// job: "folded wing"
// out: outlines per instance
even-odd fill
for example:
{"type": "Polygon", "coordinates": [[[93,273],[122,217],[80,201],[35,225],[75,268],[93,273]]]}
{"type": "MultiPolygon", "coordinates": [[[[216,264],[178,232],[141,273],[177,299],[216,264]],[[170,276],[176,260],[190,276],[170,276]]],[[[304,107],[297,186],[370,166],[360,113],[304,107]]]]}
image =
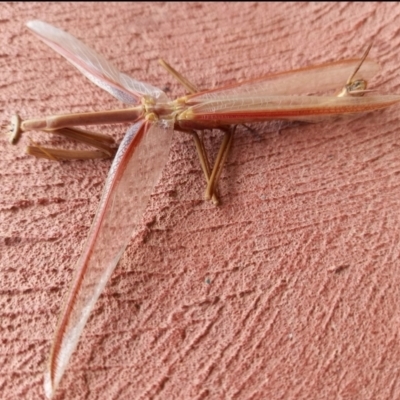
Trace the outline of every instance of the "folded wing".
{"type": "Polygon", "coordinates": [[[339,116],[371,111],[387,107],[400,101],[400,95],[373,95],[357,97],[349,96],[345,97],[325,96],[271,96],[257,97],[247,96],[240,98],[209,100],[190,107],[178,116],[179,126],[186,127],[206,126],[211,127],[224,125],[250,123],[252,122],[274,120],[314,121],[321,118],[339,116]]]}
{"type": "MultiPolygon", "coordinates": [[[[323,94],[329,91],[339,91],[346,84],[347,80],[352,74],[361,61],[358,59],[350,59],[316,66],[308,67],[270,75],[260,78],[224,87],[197,93],[187,96],[186,104],[192,105],[210,100],[221,100],[229,98],[269,96],[323,94]]],[[[366,59],[354,79],[362,78],[368,81],[379,71],[380,67],[376,62],[366,59]]]]}

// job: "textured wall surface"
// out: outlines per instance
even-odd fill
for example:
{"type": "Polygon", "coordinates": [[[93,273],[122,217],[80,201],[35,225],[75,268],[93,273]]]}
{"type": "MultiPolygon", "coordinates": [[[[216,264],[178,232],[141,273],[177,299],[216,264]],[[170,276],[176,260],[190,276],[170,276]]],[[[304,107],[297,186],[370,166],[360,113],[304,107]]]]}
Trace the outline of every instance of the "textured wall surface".
{"type": "MultiPolygon", "coordinates": [[[[352,120],[330,121],[282,130],[257,128],[254,132],[238,127],[233,149],[219,184],[222,203],[218,208],[203,200],[204,180],[190,136],[175,132],[169,159],[144,216],[141,233],[131,241],[90,318],[57,393],[56,399],[295,399],[326,398],[349,399],[400,399],[399,361],[400,293],[400,105],[383,111],[362,115],[352,120]]],[[[0,103],[2,123],[6,125],[11,114],[18,111],[24,118],[66,112],[111,109],[122,105],[90,82],[25,28],[26,21],[39,18],[74,34],[114,63],[122,72],[165,89],[172,98],[185,92],[157,63],[159,56],[166,59],[203,90],[275,72],[361,55],[367,44],[374,43],[370,56],[382,64],[382,71],[370,84],[382,93],[400,93],[400,36],[398,32],[399,4],[255,4],[127,4],[28,4],[0,4],[0,103]]],[[[49,162],[24,155],[24,145],[31,141],[53,145],[69,145],[61,139],[33,131],[15,148],[0,137],[0,399],[43,399],[43,373],[61,305],[96,209],[111,161],[49,162]]],[[[223,135],[216,131],[204,134],[207,149],[214,158],[223,135]]],[[[103,128],[120,142],[126,128],[121,125],[103,128]]]]}

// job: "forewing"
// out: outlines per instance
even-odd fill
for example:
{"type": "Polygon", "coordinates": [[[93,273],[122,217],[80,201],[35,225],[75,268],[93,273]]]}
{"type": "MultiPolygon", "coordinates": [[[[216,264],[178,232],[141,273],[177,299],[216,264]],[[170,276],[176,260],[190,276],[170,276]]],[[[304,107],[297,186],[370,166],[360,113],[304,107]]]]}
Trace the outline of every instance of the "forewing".
{"type": "Polygon", "coordinates": [[[87,78],[100,87],[108,92],[121,101],[128,104],[137,104],[143,96],[148,96],[163,101],[169,101],[163,91],[149,84],[138,81],[120,72],[108,61],[102,56],[68,33],[42,21],[34,20],[27,23],[28,28],[34,32],[42,41],[64,57],[84,74],[87,78]]]}
{"type": "Polygon", "coordinates": [[[276,96],[254,97],[247,96],[239,98],[209,101],[190,107],[178,116],[178,121],[181,126],[188,127],[202,126],[215,127],[223,125],[248,123],[276,119],[303,121],[314,121],[323,117],[332,117],[371,111],[387,107],[400,101],[400,95],[374,95],[358,97],[348,96],[343,97],[325,96],[276,96]]]}
{"type": "Polygon", "coordinates": [[[113,163],[106,182],[101,201],[82,254],[76,265],[76,274],[59,321],[52,348],[49,362],[45,375],[45,393],[51,399],[61,379],[70,357],[76,347],[82,331],[96,302],[131,238],[140,229],[142,216],[147,205],[151,193],[160,176],[168,157],[173,126],[161,126],[147,122],[139,122],[129,129],[122,142],[113,163]]]}
{"type": "MultiPolygon", "coordinates": [[[[231,98],[247,97],[293,95],[320,94],[342,89],[360,61],[359,59],[351,59],[341,61],[279,73],[225,87],[198,93],[187,96],[186,104],[190,105],[209,100],[215,100],[231,98]]],[[[365,60],[360,70],[356,75],[354,79],[361,77],[367,81],[373,77],[380,69],[380,65],[371,60],[365,60]]]]}

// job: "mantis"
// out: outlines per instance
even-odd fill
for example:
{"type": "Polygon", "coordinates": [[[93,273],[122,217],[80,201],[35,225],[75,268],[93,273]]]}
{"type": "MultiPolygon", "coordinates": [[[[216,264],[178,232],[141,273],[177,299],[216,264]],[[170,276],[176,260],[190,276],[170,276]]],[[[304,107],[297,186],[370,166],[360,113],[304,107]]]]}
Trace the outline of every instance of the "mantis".
{"type": "MultiPolygon", "coordinates": [[[[124,109],[87,113],[59,115],[21,120],[17,115],[12,118],[12,143],[16,143],[21,133],[33,130],[60,133],[95,146],[97,150],[73,155],[85,158],[114,156],[111,138],[75,127],[107,123],[132,122],[121,143],[112,164],[98,209],[82,254],[77,262],[75,276],[61,312],[45,373],[44,387],[47,398],[53,397],[92,310],[132,236],[137,230],[153,189],[167,161],[173,130],[189,133],[194,137],[201,164],[207,183],[206,198],[218,203],[217,182],[231,145],[234,130],[230,126],[274,119],[313,122],[326,118],[378,110],[400,102],[400,95],[373,95],[367,87],[368,80],[379,70],[379,64],[367,59],[369,47],[361,59],[351,59],[280,73],[225,87],[199,92],[165,62],[165,67],[181,81],[190,93],[171,102],[163,91],[149,84],[137,81],[119,71],[105,59],[70,34],[41,21],[32,21],[27,24],[29,29],[45,43],[65,58],[94,83],[130,107],[124,109]],[[203,146],[195,131],[215,128],[224,130],[224,138],[213,169],[211,169],[203,146]],[[337,89],[336,95],[314,95],[337,89]]],[[[35,146],[28,147],[28,151],[34,155],[52,159],[69,155],[65,152],[35,146]]]]}

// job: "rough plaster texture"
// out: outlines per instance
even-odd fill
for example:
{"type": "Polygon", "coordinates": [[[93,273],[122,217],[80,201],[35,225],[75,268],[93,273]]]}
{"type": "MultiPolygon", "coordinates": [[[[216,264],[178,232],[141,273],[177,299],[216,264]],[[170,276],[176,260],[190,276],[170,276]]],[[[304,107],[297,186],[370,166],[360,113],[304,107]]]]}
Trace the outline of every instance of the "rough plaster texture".
{"type": "MultiPolygon", "coordinates": [[[[96,306],[55,398],[61,399],[400,399],[399,361],[400,293],[399,243],[400,203],[400,106],[345,121],[328,122],[276,131],[239,129],[220,184],[222,206],[216,207],[202,199],[204,183],[191,138],[175,132],[169,160],[144,216],[142,233],[132,241],[96,306]]],[[[0,102],[3,124],[15,110],[25,117],[64,112],[109,109],[121,104],[86,80],[82,75],[27,31],[25,21],[39,18],[65,29],[101,53],[125,73],[166,89],[172,98],[184,92],[181,87],[157,65],[158,56],[166,59],[202,89],[266,74],[360,55],[367,44],[374,41],[371,57],[382,63],[382,72],[371,84],[383,93],[400,93],[400,37],[399,32],[400,8],[399,4],[250,4],[67,4],[25,4],[0,4],[1,77],[0,102]]],[[[41,399],[43,372],[61,304],[96,209],[110,161],[50,162],[25,156],[22,145],[13,148],[2,139],[0,163],[0,399],[41,399]]],[[[205,134],[206,147],[215,156],[222,134],[217,132],[205,134]]],[[[56,145],[66,142],[32,132],[31,140],[56,145]]],[[[116,126],[104,129],[120,140],[126,127],[116,126]]]]}

